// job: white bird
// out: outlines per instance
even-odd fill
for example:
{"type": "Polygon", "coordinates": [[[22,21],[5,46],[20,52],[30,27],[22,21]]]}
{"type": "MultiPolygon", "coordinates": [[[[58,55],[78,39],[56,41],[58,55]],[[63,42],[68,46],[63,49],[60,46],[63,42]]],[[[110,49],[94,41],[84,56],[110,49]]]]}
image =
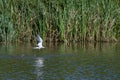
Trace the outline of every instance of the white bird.
{"type": "Polygon", "coordinates": [[[37,34],[36,36],[37,42],[37,47],[34,47],[34,49],[37,49],[46,48],[42,46],[42,42],[43,42],[42,38],[37,34]]]}

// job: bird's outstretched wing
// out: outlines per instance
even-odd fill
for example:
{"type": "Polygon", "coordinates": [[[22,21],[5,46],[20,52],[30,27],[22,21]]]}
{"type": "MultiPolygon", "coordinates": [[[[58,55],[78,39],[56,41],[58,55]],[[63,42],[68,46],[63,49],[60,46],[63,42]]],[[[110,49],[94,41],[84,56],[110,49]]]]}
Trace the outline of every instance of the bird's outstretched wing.
{"type": "Polygon", "coordinates": [[[42,41],[42,39],[37,33],[36,37],[37,43],[37,47],[32,48],[35,49],[37,49],[46,48],[42,46],[43,39],[42,41]]]}
{"type": "Polygon", "coordinates": [[[38,43],[42,43],[43,41],[41,37],[37,34],[36,37],[38,43]]]}

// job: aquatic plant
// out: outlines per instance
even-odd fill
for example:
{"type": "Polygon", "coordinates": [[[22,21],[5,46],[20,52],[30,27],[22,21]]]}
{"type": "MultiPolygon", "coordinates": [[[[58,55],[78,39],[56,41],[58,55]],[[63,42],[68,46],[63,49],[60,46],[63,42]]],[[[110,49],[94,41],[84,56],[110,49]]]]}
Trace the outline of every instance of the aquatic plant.
{"type": "Polygon", "coordinates": [[[61,41],[67,42],[74,41],[117,41],[120,37],[120,10],[120,1],[118,0],[90,0],[57,0],[59,1],[53,0],[32,0],[34,1],[28,0],[0,0],[0,41],[10,41],[8,42],[15,41],[33,41],[33,38],[35,34],[40,34],[43,39],[47,41],[54,41],[52,42],[61,41]]]}

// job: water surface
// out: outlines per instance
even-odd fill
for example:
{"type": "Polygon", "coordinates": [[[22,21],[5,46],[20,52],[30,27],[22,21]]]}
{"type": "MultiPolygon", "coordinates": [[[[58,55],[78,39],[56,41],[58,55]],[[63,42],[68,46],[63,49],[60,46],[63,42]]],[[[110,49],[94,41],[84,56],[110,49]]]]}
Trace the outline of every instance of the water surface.
{"type": "Polygon", "coordinates": [[[32,49],[33,45],[27,44],[21,44],[23,45],[18,44],[0,45],[0,80],[120,80],[120,45],[117,43],[96,43],[98,44],[88,43],[84,44],[80,43],[76,43],[74,44],[48,44],[44,45],[46,48],[38,50],[32,49]]]}

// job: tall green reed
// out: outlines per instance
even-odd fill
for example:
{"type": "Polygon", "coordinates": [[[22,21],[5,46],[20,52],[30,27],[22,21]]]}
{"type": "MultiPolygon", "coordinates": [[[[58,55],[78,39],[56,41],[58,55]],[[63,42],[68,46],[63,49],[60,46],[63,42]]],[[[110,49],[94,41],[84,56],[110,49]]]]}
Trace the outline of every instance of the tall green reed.
{"type": "Polygon", "coordinates": [[[9,42],[14,41],[32,41],[35,34],[40,34],[42,38],[43,38],[47,41],[62,41],[66,42],[73,41],[117,41],[118,38],[119,40],[120,34],[120,15],[119,17],[120,11],[120,4],[119,6],[120,1],[118,0],[113,0],[115,1],[109,0],[82,0],[58,0],[60,1],[52,0],[47,0],[49,1],[41,0],[32,0],[34,1],[28,0],[1,0],[0,3],[0,39],[1,41],[5,41],[9,40],[9,42]]]}

